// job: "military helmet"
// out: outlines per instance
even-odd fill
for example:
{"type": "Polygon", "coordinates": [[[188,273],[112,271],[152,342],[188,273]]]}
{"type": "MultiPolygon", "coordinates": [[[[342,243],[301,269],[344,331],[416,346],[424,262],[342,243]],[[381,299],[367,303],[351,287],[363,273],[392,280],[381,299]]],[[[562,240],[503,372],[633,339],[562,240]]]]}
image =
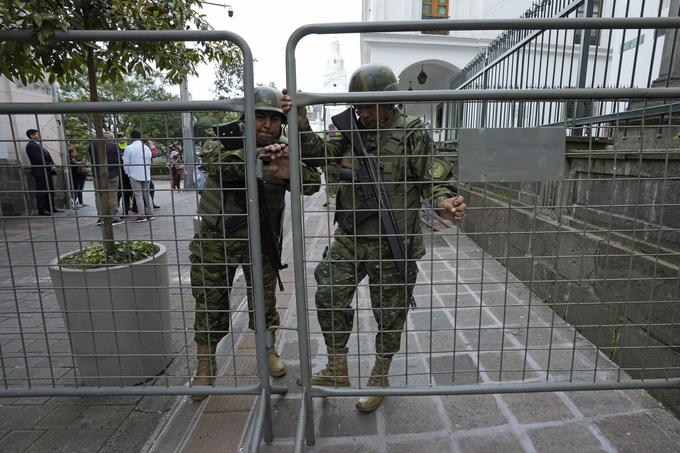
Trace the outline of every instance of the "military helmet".
{"type": "Polygon", "coordinates": [[[257,86],[254,91],[255,111],[264,111],[279,113],[285,122],[286,118],[281,107],[281,103],[282,93],[275,88],[266,86],[257,86]]]}
{"type": "Polygon", "coordinates": [[[350,78],[349,87],[349,92],[382,91],[397,91],[397,80],[393,72],[388,66],[381,64],[365,64],[356,69],[350,78]]]}

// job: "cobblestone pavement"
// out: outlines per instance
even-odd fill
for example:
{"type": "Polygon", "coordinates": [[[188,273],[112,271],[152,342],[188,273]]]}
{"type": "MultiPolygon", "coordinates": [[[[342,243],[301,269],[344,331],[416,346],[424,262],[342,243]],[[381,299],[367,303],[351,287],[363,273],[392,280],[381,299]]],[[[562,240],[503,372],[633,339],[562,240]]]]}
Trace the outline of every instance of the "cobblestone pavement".
{"type": "MultiPolygon", "coordinates": [[[[85,202],[91,206],[78,210],[69,210],[51,217],[29,217],[5,218],[0,226],[6,240],[0,255],[3,270],[0,274],[0,363],[3,372],[0,382],[9,387],[62,387],[75,385],[74,365],[62,315],[58,306],[46,266],[56,256],[78,248],[78,243],[96,242],[102,237],[98,226],[92,187],[89,180],[85,194],[85,202]]],[[[179,399],[173,396],[88,396],[84,397],[40,397],[0,398],[0,451],[50,452],[127,452],[143,450],[179,399]]],[[[170,273],[172,306],[177,310],[173,313],[173,339],[176,355],[165,376],[149,381],[144,385],[168,385],[167,376],[175,376],[174,385],[182,385],[188,376],[187,357],[186,345],[192,341],[185,333],[193,321],[193,300],[187,291],[188,275],[187,242],[193,234],[192,218],[195,213],[196,195],[193,191],[171,192],[167,181],[156,181],[155,202],[160,205],[152,222],[138,224],[129,222],[114,226],[115,238],[152,239],[167,245],[170,273]]]]}
{"type": "MultiPolygon", "coordinates": [[[[522,382],[615,380],[626,378],[611,361],[547,307],[492,258],[486,255],[462,233],[450,228],[431,235],[415,295],[419,307],[410,312],[400,355],[395,358],[390,377],[392,386],[522,382]]],[[[480,395],[387,397],[381,407],[373,414],[359,414],[354,407],[357,398],[314,398],[315,445],[306,449],[311,452],[391,452],[680,452],[680,422],[642,390],[480,395]]],[[[214,396],[197,405],[185,397],[87,397],[9,398],[0,400],[0,451],[112,451],[243,452],[255,401],[253,397],[214,396]]],[[[46,269],[33,267],[33,259],[42,266],[56,255],[55,236],[66,252],[66,239],[97,240],[98,230],[93,217],[83,218],[76,229],[72,213],[68,219],[32,219],[28,229],[25,219],[8,219],[2,226],[8,242],[2,259],[13,267],[2,275],[0,338],[6,379],[16,383],[30,375],[32,385],[68,385],[74,377],[70,360],[46,359],[46,353],[68,355],[68,343],[53,294],[40,286],[50,284],[46,269]],[[20,322],[23,338],[11,338],[3,333],[16,332],[20,322]]],[[[191,236],[195,195],[191,192],[167,192],[167,183],[161,181],[157,199],[161,207],[158,218],[149,224],[126,224],[114,227],[130,236],[169,242],[169,261],[177,264],[171,275],[178,289],[173,292],[173,306],[181,307],[173,321],[175,345],[179,354],[166,374],[179,382],[190,374],[191,340],[186,333],[193,301],[187,291],[186,242],[191,236]]],[[[294,330],[286,330],[277,344],[288,366],[288,375],[273,382],[290,387],[287,396],[273,396],[274,442],[261,445],[264,452],[292,451],[301,394],[294,382],[299,373],[298,340],[294,330]]],[[[372,362],[374,324],[366,286],[358,291],[358,318],[350,344],[350,371],[354,388],[365,385],[372,362]]],[[[329,214],[322,208],[323,196],[309,198],[305,219],[309,276],[327,241],[329,214]]],[[[279,295],[279,306],[287,327],[296,327],[291,269],[283,274],[286,290],[279,295]]],[[[314,372],[324,366],[326,354],[314,311],[309,317],[314,372]]],[[[252,335],[220,345],[220,349],[234,348],[252,359],[252,335]]],[[[252,372],[254,359],[238,365],[244,376],[252,372]]],[[[291,243],[287,235],[285,256],[290,264],[291,243]]],[[[308,287],[308,303],[313,306],[314,287],[308,287]]],[[[218,364],[225,374],[231,365],[222,361],[218,364]]],[[[166,385],[169,379],[160,377],[154,385],[166,385]]],[[[93,214],[93,207],[78,214],[93,214]]]]}
{"type": "MultiPolygon", "coordinates": [[[[629,379],[620,369],[497,263],[462,233],[450,228],[431,235],[428,255],[421,262],[421,276],[415,293],[418,307],[409,314],[407,332],[403,339],[401,354],[396,357],[389,377],[392,386],[526,382],[530,383],[629,379]]],[[[388,397],[374,414],[360,414],[355,408],[356,398],[314,398],[315,445],[307,448],[309,452],[518,452],[680,452],[680,421],[643,390],[388,397]]],[[[181,452],[207,451],[244,452],[254,400],[244,405],[244,400],[232,397],[210,397],[198,412],[181,446],[181,452]]],[[[262,452],[292,451],[302,390],[294,382],[299,373],[299,344],[294,330],[285,331],[278,346],[288,366],[288,375],[272,382],[289,386],[286,396],[273,396],[274,441],[269,445],[262,443],[262,452]]],[[[368,298],[368,288],[359,288],[357,321],[350,343],[350,373],[353,387],[364,386],[372,364],[374,322],[368,298]]],[[[315,198],[306,207],[305,224],[307,244],[308,304],[313,307],[314,293],[312,271],[327,242],[329,216],[320,206],[323,199],[315,198]]],[[[315,313],[308,314],[313,371],[325,366],[325,351],[315,313]]],[[[293,328],[297,325],[293,294],[281,294],[281,307],[289,307],[284,325],[293,328]]]]}

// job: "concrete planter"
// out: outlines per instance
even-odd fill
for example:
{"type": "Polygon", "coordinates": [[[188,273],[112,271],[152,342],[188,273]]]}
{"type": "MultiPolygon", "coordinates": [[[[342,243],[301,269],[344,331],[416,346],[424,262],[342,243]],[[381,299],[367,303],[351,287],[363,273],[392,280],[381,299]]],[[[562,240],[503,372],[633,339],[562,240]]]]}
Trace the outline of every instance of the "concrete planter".
{"type": "Polygon", "coordinates": [[[66,325],[79,376],[79,382],[85,385],[117,386],[139,384],[163,372],[172,360],[169,284],[166,248],[161,244],[156,244],[160,249],[156,255],[147,259],[127,265],[87,270],[67,268],[58,265],[61,259],[72,252],[55,259],[49,264],[49,271],[66,325]]]}

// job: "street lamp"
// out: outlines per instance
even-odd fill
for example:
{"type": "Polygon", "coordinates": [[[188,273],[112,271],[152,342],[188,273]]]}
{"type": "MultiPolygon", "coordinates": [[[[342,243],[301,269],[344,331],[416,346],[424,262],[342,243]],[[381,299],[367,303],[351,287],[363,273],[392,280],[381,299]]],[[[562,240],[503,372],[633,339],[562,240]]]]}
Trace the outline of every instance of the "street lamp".
{"type": "Polygon", "coordinates": [[[421,70],[419,74],[417,76],[417,81],[418,81],[420,85],[424,85],[426,82],[428,76],[427,75],[424,71],[424,65],[421,65],[421,70]]]}
{"type": "Polygon", "coordinates": [[[226,9],[229,17],[233,17],[234,13],[234,11],[231,5],[227,4],[217,3],[205,1],[200,2],[209,5],[218,6],[222,7],[226,9]]]}
{"type": "MultiPolygon", "coordinates": [[[[184,151],[183,156],[186,168],[190,170],[185,173],[184,187],[188,189],[196,188],[196,172],[197,168],[195,156],[192,118],[190,112],[181,112],[182,132],[182,146],[184,151]]],[[[188,77],[185,75],[180,84],[180,101],[186,101],[190,100],[190,96],[188,88],[188,77]]],[[[227,4],[202,1],[201,3],[209,5],[218,6],[222,7],[226,9],[229,17],[233,17],[234,11],[231,5],[227,4]]]]}

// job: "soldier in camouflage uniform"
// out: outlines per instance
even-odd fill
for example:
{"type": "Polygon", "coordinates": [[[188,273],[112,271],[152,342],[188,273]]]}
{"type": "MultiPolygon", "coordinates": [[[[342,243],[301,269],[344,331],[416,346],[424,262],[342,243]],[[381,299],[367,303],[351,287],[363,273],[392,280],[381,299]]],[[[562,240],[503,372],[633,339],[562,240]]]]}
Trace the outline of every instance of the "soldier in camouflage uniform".
{"type": "MultiPolygon", "coordinates": [[[[428,200],[444,219],[462,220],[466,206],[463,197],[456,195],[451,162],[434,154],[432,142],[419,118],[405,116],[393,105],[388,104],[356,106],[359,117],[357,123],[367,152],[379,156],[382,186],[389,201],[409,260],[406,281],[397,267],[383,229],[378,213],[354,226],[354,233],[342,229],[343,216],[352,216],[368,208],[362,191],[356,183],[341,181],[336,201],[336,219],[338,223],[333,242],[314,272],[318,286],[315,298],[318,318],[328,352],[328,362],[326,368],[312,376],[312,385],[350,386],[347,361],[347,345],[353,326],[354,310],[351,306],[357,284],[367,275],[374,317],[378,326],[375,342],[376,359],[367,385],[379,387],[388,386],[388,374],[393,356],[399,351],[402,332],[417,275],[416,260],[425,254],[420,231],[420,209],[422,199],[428,200]]],[[[325,140],[317,134],[304,132],[311,130],[304,109],[298,109],[298,123],[301,133],[301,153],[304,158],[339,159],[341,167],[352,171],[360,168],[349,140],[325,140]]],[[[383,65],[369,64],[357,69],[350,78],[349,92],[397,90],[397,80],[391,69],[383,65]]],[[[356,407],[363,412],[372,412],[382,403],[382,396],[361,397],[356,407]]],[[[270,146],[263,151],[275,156],[284,152],[283,146],[270,146]]],[[[286,113],[290,108],[290,98],[285,94],[282,104],[286,113]]],[[[323,161],[306,160],[310,165],[322,165],[323,161]]]]}
{"type": "MultiPolygon", "coordinates": [[[[254,330],[252,298],[252,278],[249,265],[242,263],[250,263],[248,231],[244,149],[227,150],[218,139],[206,142],[202,154],[207,176],[199,203],[200,227],[189,247],[190,251],[192,292],[196,301],[195,338],[197,345],[197,371],[191,385],[213,385],[216,371],[215,354],[218,342],[230,331],[230,315],[229,295],[237,268],[242,265],[248,289],[249,327],[254,330]]],[[[265,166],[263,180],[260,186],[260,203],[264,205],[263,228],[270,228],[279,254],[286,192],[289,188],[287,158],[265,166]]],[[[281,109],[281,92],[271,87],[256,87],[255,93],[257,147],[282,142],[282,127],[286,118],[281,109]]],[[[263,245],[263,283],[267,327],[279,325],[275,293],[278,276],[278,264],[269,259],[270,255],[263,245]]],[[[276,352],[273,332],[272,341],[267,350],[269,372],[274,378],[286,374],[286,365],[276,352]]],[[[308,195],[316,192],[320,189],[321,176],[318,170],[303,165],[303,192],[308,195]]],[[[200,400],[206,397],[199,395],[193,399],[200,400]]]]}

